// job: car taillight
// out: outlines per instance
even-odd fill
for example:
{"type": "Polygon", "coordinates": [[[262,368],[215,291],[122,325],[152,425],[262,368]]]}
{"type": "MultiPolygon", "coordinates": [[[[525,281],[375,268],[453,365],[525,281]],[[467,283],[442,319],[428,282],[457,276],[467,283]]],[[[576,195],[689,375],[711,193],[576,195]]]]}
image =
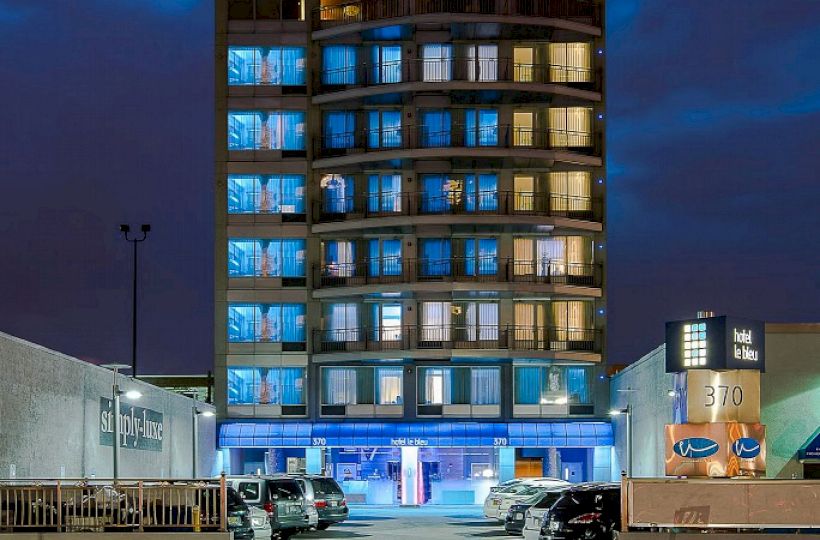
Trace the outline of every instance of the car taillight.
{"type": "Polygon", "coordinates": [[[263,506],[264,510],[270,515],[274,513],[274,507],[272,502],[266,502],[263,506]]]}
{"type": "Polygon", "coordinates": [[[601,513],[597,512],[592,512],[586,513],[573,518],[568,521],[569,524],[590,524],[596,522],[601,517],[601,513]]]}
{"type": "Polygon", "coordinates": [[[315,500],[314,504],[315,508],[319,509],[322,508],[326,508],[327,506],[327,502],[324,500],[315,500]]]}
{"type": "Polygon", "coordinates": [[[346,499],[342,499],[339,504],[339,505],[343,507],[346,506],[346,499]]]}

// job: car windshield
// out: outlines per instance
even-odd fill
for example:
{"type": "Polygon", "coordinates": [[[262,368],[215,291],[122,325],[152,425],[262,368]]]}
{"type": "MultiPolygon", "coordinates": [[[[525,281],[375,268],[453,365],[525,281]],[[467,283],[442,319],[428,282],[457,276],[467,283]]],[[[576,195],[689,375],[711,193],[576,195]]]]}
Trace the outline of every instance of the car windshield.
{"type": "Polygon", "coordinates": [[[544,488],[539,488],[536,492],[521,502],[533,505],[540,501],[544,494],[544,488]]]}
{"type": "Polygon", "coordinates": [[[343,493],[341,489],[335,481],[335,480],[327,478],[318,478],[311,480],[314,490],[317,495],[342,495],[343,493]]]}

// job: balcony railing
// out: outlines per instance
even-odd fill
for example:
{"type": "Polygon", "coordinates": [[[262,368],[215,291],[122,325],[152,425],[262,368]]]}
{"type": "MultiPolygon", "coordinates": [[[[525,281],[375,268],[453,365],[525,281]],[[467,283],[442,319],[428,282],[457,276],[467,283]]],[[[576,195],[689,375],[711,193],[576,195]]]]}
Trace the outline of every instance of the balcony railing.
{"type": "Polygon", "coordinates": [[[423,349],[471,349],[494,350],[592,352],[600,352],[600,330],[590,329],[511,325],[504,326],[492,325],[413,325],[376,328],[361,328],[330,330],[315,330],[313,337],[314,353],[371,352],[423,349]]]}
{"type": "Polygon", "coordinates": [[[517,16],[564,19],[585,24],[600,26],[601,10],[592,0],[357,0],[345,2],[335,2],[323,0],[322,6],[315,10],[313,18],[313,31],[341,25],[420,15],[447,13],[517,16]]]}
{"type": "Polygon", "coordinates": [[[404,259],[400,257],[376,258],[349,263],[314,265],[314,283],[318,288],[351,287],[405,283],[456,282],[532,283],[594,287],[600,287],[602,280],[601,265],[586,263],[570,263],[552,260],[500,260],[496,257],[453,258],[439,259],[404,259]]]}
{"type": "Polygon", "coordinates": [[[321,86],[323,93],[358,87],[383,86],[400,83],[414,82],[437,83],[458,81],[484,83],[493,82],[540,83],[566,84],[592,90],[595,72],[592,68],[553,64],[531,64],[517,63],[511,58],[456,57],[449,59],[420,59],[375,63],[365,63],[334,69],[326,69],[321,72],[321,86]]]}
{"type": "Polygon", "coordinates": [[[314,141],[316,155],[325,158],[365,152],[378,152],[404,150],[444,148],[448,149],[467,148],[474,150],[490,148],[554,150],[567,150],[592,155],[599,155],[600,138],[598,133],[548,128],[544,129],[505,125],[481,126],[456,125],[448,130],[435,130],[423,125],[419,126],[412,125],[374,130],[366,129],[324,135],[314,141]]]}
{"type": "Polygon", "coordinates": [[[356,196],[329,198],[314,203],[313,216],[319,222],[335,222],[361,219],[397,216],[446,215],[550,216],[601,222],[602,218],[601,201],[593,198],[549,193],[488,191],[473,193],[458,191],[439,196],[423,192],[390,192],[372,193],[356,196]]]}

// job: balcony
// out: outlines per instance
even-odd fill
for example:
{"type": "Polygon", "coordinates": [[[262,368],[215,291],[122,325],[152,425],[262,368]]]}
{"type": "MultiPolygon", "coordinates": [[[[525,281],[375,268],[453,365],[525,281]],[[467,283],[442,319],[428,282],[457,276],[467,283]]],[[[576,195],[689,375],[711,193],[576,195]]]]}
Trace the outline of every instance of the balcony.
{"type": "Polygon", "coordinates": [[[318,158],[314,163],[314,168],[324,168],[359,163],[404,159],[449,158],[455,156],[501,158],[509,157],[550,161],[562,161],[591,166],[601,166],[601,133],[546,128],[542,129],[525,128],[511,125],[473,126],[455,124],[447,131],[433,131],[427,126],[410,125],[387,129],[375,130],[364,129],[327,135],[314,140],[314,155],[318,158]]]}
{"type": "Polygon", "coordinates": [[[526,92],[557,93],[584,100],[601,101],[600,86],[596,83],[601,79],[593,68],[551,64],[530,64],[516,63],[512,58],[484,58],[456,57],[448,60],[434,59],[416,59],[372,64],[364,62],[355,66],[321,71],[320,96],[313,97],[313,103],[318,104],[379,94],[405,91],[444,90],[518,90],[526,92]]]}
{"type": "MultiPolygon", "coordinates": [[[[315,10],[312,18],[314,32],[350,25],[357,29],[416,22],[443,21],[442,16],[452,17],[453,22],[472,21],[503,22],[499,17],[511,17],[510,23],[514,24],[523,19],[531,24],[538,24],[537,19],[556,19],[588,26],[601,27],[601,8],[590,0],[366,0],[342,1],[322,0],[323,5],[315,10]]],[[[313,37],[328,37],[322,35],[313,37]]]]}
{"type": "Polygon", "coordinates": [[[600,353],[600,330],[589,329],[522,326],[509,325],[504,327],[495,325],[439,326],[411,325],[402,327],[362,328],[334,330],[315,330],[313,336],[313,352],[318,354],[331,353],[346,353],[385,352],[421,350],[476,350],[524,352],[530,354],[538,352],[555,352],[600,353]]]}
{"type": "Polygon", "coordinates": [[[499,284],[525,284],[560,285],[577,287],[600,288],[602,283],[602,269],[600,265],[583,263],[569,263],[562,261],[538,260],[512,260],[500,261],[495,257],[480,257],[474,258],[426,259],[404,259],[400,258],[370,259],[346,264],[314,265],[314,286],[318,289],[404,284],[422,284],[424,290],[430,290],[430,285],[437,283],[466,283],[471,288],[478,284],[491,283],[495,289],[499,284]]]}
{"type": "MultiPolygon", "coordinates": [[[[381,221],[397,222],[396,218],[413,218],[413,225],[440,223],[460,220],[460,215],[472,222],[487,220],[491,223],[497,223],[496,216],[514,217],[516,222],[527,222],[537,218],[539,223],[543,225],[542,217],[549,217],[591,222],[597,225],[603,222],[602,201],[589,197],[579,197],[560,194],[525,192],[504,192],[492,191],[473,193],[458,191],[435,197],[425,192],[391,192],[373,193],[342,198],[327,198],[314,202],[313,211],[314,220],[319,224],[346,223],[365,225],[361,220],[371,220],[370,226],[378,226],[381,221]],[[417,216],[427,216],[423,221],[417,216]]],[[[314,226],[314,232],[325,232],[319,229],[337,230],[350,227],[320,227],[314,226]]],[[[599,225],[590,230],[601,230],[599,225]]]]}

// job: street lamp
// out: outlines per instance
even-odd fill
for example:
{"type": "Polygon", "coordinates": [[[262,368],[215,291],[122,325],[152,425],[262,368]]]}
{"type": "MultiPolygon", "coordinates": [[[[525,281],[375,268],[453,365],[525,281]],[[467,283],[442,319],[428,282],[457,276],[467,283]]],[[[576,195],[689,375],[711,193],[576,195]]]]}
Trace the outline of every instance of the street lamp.
{"type": "Polygon", "coordinates": [[[630,403],[625,408],[619,409],[614,409],[610,410],[609,414],[614,417],[615,416],[625,415],[626,427],[626,452],[627,468],[626,466],[627,477],[632,477],[632,448],[633,444],[632,437],[632,407],[630,403]]]}
{"type": "Polygon", "coordinates": [[[198,410],[195,397],[194,402],[192,408],[192,473],[193,471],[192,477],[197,479],[198,442],[199,420],[199,416],[208,418],[216,416],[212,410],[198,410]]]}
{"type": "Polygon", "coordinates": [[[150,224],[142,224],[140,228],[141,237],[134,236],[133,238],[129,237],[130,227],[128,224],[120,224],[120,231],[123,235],[125,240],[133,244],[133,270],[132,317],[132,377],[137,378],[137,364],[136,360],[137,356],[137,295],[137,244],[146,240],[148,232],[150,232],[151,228],[150,224]]]}
{"type": "Polygon", "coordinates": [[[113,479],[117,480],[119,476],[120,448],[120,397],[124,396],[129,399],[138,399],[142,397],[142,393],[137,390],[133,390],[123,391],[118,384],[117,378],[119,370],[126,370],[131,368],[127,364],[123,364],[113,363],[100,366],[113,370],[112,398],[114,422],[113,431],[113,479]]]}

